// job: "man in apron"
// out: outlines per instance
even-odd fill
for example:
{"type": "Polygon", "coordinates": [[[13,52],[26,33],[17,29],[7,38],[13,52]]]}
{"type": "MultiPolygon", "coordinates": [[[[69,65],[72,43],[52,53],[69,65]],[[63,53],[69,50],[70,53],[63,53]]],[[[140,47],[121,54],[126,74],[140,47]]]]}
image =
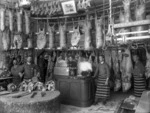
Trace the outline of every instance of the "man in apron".
{"type": "Polygon", "coordinates": [[[100,55],[99,58],[100,63],[97,65],[96,71],[94,75],[94,79],[95,77],[97,82],[96,85],[97,85],[95,97],[95,103],[93,104],[97,104],[100,99],[104,105],[105,103],[106,105],[106,102],[110,95],[110,88],[108,83],[110,75],[110,72],[109,67],[106,62],[105,63],[104,56],[102,55],[100,55]]]}
{"type": "Polygon", "coordinates": [[[40,73],[38,67],[34,64],[32,64],[32,57],[30,56],[28,56],[27,59],[26,65],[25,63],[22,67],[22,73],[21,71],[20,75],[23,76],[23,80],[27,81],[33,79],[34,78],[38,79],[40,77],[40,73]]]}

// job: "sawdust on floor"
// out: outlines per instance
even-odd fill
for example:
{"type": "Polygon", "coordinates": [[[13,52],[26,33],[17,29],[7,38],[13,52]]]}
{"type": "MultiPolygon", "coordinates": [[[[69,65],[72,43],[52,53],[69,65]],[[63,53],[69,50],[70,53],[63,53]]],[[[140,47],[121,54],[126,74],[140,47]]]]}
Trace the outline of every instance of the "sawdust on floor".
{"type": "Polygon", "coordinates": [[[121,100],[122,100],[129,96],[129,95],[133,95],[132,94],[131,92],[126,93],[118,92],[115,93],[113,92],[110,99],[107,103],[108,104],[104,105],[100,102],[96,105],[92,105],[89,107],[79,107],[68,105],[66,105],[62,104],[61,107],[61,113],[114,113],[114,112],[116,109],[121,100]]]}

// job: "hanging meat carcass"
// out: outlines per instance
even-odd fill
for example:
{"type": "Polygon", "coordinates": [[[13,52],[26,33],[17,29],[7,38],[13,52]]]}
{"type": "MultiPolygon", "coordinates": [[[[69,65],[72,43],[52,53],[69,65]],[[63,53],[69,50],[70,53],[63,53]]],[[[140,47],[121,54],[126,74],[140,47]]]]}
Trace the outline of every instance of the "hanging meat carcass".
{"type": "Polygon", "coordinates": [[[10,33],[9,29],[5,29],[3,32],[2,40],[3,50],[7,50],[6,51],[10,48],[10,33]]]}
{"type": "Polygon", "coordinates": [[[9,27],[10,31],[13,31],[13,13],[10,9],[9,11],[9,27]]]}
{"type": "Polygon", "coordinates": [[[0,27],[1,31],[4,31],[5,29],[5,16],[6,10],[3,8],[1,8],[0,10],[0,14],[1,18],[0,16],[1,23],[0,21],[0,27]]]}
{"type": "Polygon", "coordinates": [[[60,40],[60,48],[66,48],[66,25],[65,24],[63,25],[60,24],[59,26],[60,40]]]}
{"type": "Polygon", "coordinates": [[[84,32],[85,37],[83,38],[85,38],[84,41],[84,48],[85,50],[89,50],[91,46],[91,22],[88,17],[88,14],[84,23],[84,30],[85,34],[84,32]]]}
{"type": "MultiPolygon", "coordinates": [[[[145,8],[146,6],[145,6],[145,0],[140,0],[140,3],[138,3],[139,2],[139,0],[137,0],[136,9],[135,9],[135,19],[136,19],[136,21],[143,20],[146,19],[146,8],[145,8]],[[139,4],[139,5],[138,5],[139,4]]],[[[138,26],[138,27],[136,27],[136,31],[143,31],[145,29],[145,26],[138,26]]],[[[137,36],[142,36],[142,34],[140,33],[137,34],[137,36]]]]}
{"type": "Polygon", "coordinates": [[[37,37],[37,48],[39,49],[43,49],[46,45],[46,40],[47,42],[46,37],[45,30],[43,29],[44,30],[40,29],[39,32],[39,33],[37,37]]]}
{"type": "Polygon", "coordinates": [[[123,56],[123,60],[121,66],[122,80],[122,86],[123,92],[124,92],[128,91],[131,87],[131,78],[132,74],[133,66],[131,58],[131,54],[129,48],[127,48],[127,50],[126,48],[123,56]]]}
{"type": "Polygon", "coordinates": [[[112,52],[112,56],[113,66],[114,76],[115,84],[114,91],[118,91],[121,87],[121,81],[120,72],[120,68],[119,57],[118,50],[113,50],[112,52]]]}
{"type": "Polygon", "coordinates": [[[12,49],[21,49],[22,47],[23,42],[22,37],[20,34],[16,34],[15,36],[14,34],[14,41],[13,39],[14,48],[12,49]]]}
{"type": "Polygon", "coordinates": [[[147,49],[145,46],[146,54],[147,61],[146,62],[146,67],[145,65],[146,69],[145,74],[146,78],[149,78],[150,76],[150,54],[147,49]]]}
{"type": "MultiPolygon", "coordinates": [[[[131,21],[132,21],[131,18],[131,14],[130,10],[131,0],[123,0],[123,4],[124,12],[121,11],[119,17],[120,24],[121,23],[127,23],[131,21]]],[[[119,34],[120,33],[130,32],[130,29],[128,28],[123,28],[119,30],[119,34]]],[[[124,39],[128,36],[130,35],[122,35],[122,38],[124,39]]],[[[123,40],[124,41],[120,43],[126,43],[126,40],[123,40]]]]}
{"type": "Polygon", "coordinates": [[[32,37],[29,37],[27,40],[27,47],[30,48],[28,49],[33,48],[33,41],[32,37]]]}
{"type": "Polygon", "coordinates": [[[97,15],[96,13],[95,20],[96,34],[96,48],[99,48],[103,47],[104,43],[103,34],[102,28],[103,22],[103,18],[102,17],[99,19],[97,19],[97,15]]]}
{"type": "Polygon", "coordinates": [[[22,32],[22,12],[21,11],[17,11],[17,30],[19,33],[22,32]]]}
{"type": "Polygon", "coordinates": [[[80,38],[81,40],[81,35],[79,29],[79,25],[77,28],[73,27],[73,33],[71,39],[71,45],[73,46],[77,46],[79,42],[80,38]]]}
{"type": "Polygon", "coordinates": [[[30,32],[30,13],[26,11],[25,12],[25,33],[28,35],[30,32]]]}
{"type": "Polygon", "coordinates": [[[52,49],[54,48],[54,33],[55,31],[54,26],[50,26],[49,24],[48,28],[49,38],[49,48],[52,49]]]}
{"type": "Polygon", "coordinates": [[[108,50],[104,51],[105,61],[109,66],[109,68],[112,68],[112,61],[111,50],[107,49],[108,50]]]}
{"type": "Polygon", "coordinates": [[[123,0],[124,14],[124,20],[125,18],[124,22],[127,23],[125,22],[130,22],[131,20],[131,11],[130,10],[131,0],[123,0]]]}

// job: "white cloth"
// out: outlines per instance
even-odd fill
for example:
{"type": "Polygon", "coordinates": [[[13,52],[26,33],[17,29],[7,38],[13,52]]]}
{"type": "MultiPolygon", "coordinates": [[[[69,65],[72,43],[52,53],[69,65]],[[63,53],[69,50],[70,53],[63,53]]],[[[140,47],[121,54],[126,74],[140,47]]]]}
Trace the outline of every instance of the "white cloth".
{"type": "Polygon", "coordinates": [[[87,61],[84,61],[79,63],[79,68],[80,72],[87,71],[92,71],[92,67],[91,63],[87,61]]]}

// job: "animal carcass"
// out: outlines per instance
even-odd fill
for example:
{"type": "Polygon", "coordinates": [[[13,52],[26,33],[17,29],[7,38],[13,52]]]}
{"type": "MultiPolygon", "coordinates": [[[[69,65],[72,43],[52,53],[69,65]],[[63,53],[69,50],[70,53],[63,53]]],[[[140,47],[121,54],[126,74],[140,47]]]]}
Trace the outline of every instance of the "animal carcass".
{"type": "Polygon", "coordinates": [[[91,22],[88,17],[87,15],[87,18],[84,23],[84,29],[85,35],[84,44],[84,48],[85,50],[89,50],[91,46],[91,30],[90,32],[91,28],[91,22]]]}
{"type": "MultiPolygon", "coordinates": [[[[137,1],[135,12],[135,17],[136,21],[142,20],[146,19],[146,9],[145,6],[146,8],[145,3],[144,1],[146,0],[140,0],[140,3],[138,3],[138,0],[137,1]],[[139,4],[139,5],[138,6],[138,4],[139,4]]],[[[136,31],[140,31],[144,30],[144,27],[146,26],[138,26],[137,28],[136,26],[136,31]]],[[[142,34],[140,33],[138,33],[137,36],[142,36],[142,34]]]]}
{"type": "Polygon", "coordinates": [[[37,48],[39,49],[43,49],[46,45],[46,40],[47,42],[46,37],[46,35],[44,29],[42,30],[40,30],[38,35],[37,38],[37,48]]]}
{"type": "Polygon", "coordinates": [[[13,31],[13,13],[10,9],[9,11],[9,27],[10,31],[13,31]]]}
{"type": "Polygon", "coordinates": [[[131,79],[132,75],[133,65],[132,63],[130,50],[127,48],[127,50],[126,48],[123,56],[123,59],[121,67],[122,79],[122,86],[123,92],[124,92],[128,91],[131,87],[131,79]]]}
{"type": "Polygon", "coordinates": [[[73,28],[73,32],[74,31],[71,38],[71,45],[73,46],[77,46],[79,41],[81,37],[79,29],[79,25],[77,28],[73,28]]]}
{"type": "Polygon", "coordinates": [[[102,27],[103,23],[103,18],[102,17],[99,19],[97,19],[97,13],[95,19],[96,35],[96,48],[101,48],[102,47],[104,42],[103,35],[102,27]]]}
{"type": "Polygon", "coordinates": [[[22,48],[23,40],[21,35],[20,34],[16,34],[15,36],[14,34],[14,41],[13,39],[14,48],[12,49],[21,49],[22,48]]]}
{"type": "Polygon", "coordinates": [[[145,68],[146,66],[146,70],[145,74],[146,78],[149,78],[150,76],[150,54],[148,52],[147,48],[145,48],[146,52],[146,57],[147,59],[146,64],[145,68]]]}
{"type": "Polygon", "coordinates": [[[48,26],[49,39],[49,47],[51,50],[54,46],[54,26],[48,26]]]}
{"type": "Polygon", "coordinates": [[[22,13],[23,12],[19,11],[17,13],[17,29],[19,33],[22,32],[22,13]]]}
{"type": "Polygon", "coordinates": [[[5,27],[5,16],[6,10],[3,8],[1,8],[0,11],[0,18],[1,22],[0,23],[0,27],[1,31],[4,31],[5,27]]]}
{"type": "Polygon", "coordinates": [[[30,15],[26,10],[25,12],[25,33],[28,34],[30,33],[30,15]]]}
{"type": "Polygon", "coordinates": [[[10,48],[10,33],[9,29],[5,29],[3,32],[2,40],[3,50],[7,50],[6,51],[10,48]]]}
{"type": "Polygon", "coordinates": [[[60,24],[59,26],[60,40],[60,48],[66,48],[66,25],[65,24],[63,25],[60,24]]]}

